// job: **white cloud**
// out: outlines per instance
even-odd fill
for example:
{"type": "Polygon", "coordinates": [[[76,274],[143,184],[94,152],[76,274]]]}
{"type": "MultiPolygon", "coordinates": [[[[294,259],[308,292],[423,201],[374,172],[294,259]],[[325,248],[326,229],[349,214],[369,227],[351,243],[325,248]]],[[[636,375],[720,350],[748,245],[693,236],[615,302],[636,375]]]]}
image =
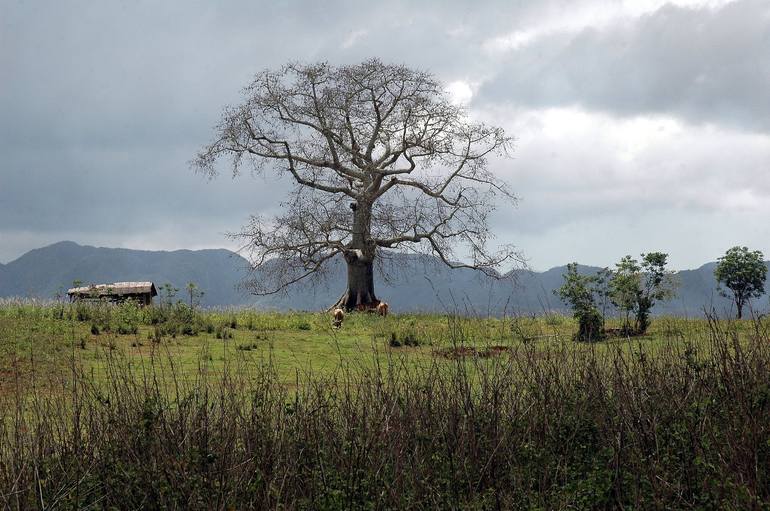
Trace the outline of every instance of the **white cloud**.
{"type": "Polygon", "coordinates": [[[517,50],[525,46],[540,36],[541,36],[549,31],[542,29],[533,29],[517,30],[504,35],[497,36],[485,40],[482,44],[483,49],[490,52],[501,52],[509,50],[517,50]]]}
{"type": "Polygon", "coordinates": [[[446,87],[447,92],[449,95],[452,102],[459,105],[468,105],[472,99],[474,93],[470,83],[462,80],[458,80],[449,83],[446,87]]]}
{"type": "MultiPolygon", "coordinates": [[[[484,81],[477,92],[478,101],[509,102],[532,108],[567,107],[578,105],[585,109],[608,112],[616,116],[663,115],[680,118],[691,123],[715,123],[749,130],[770,131],[770,97],[766,92],[770,86],[770,3],[753,0],[745,0],[715,9],[702,8],[697,10],[667,6],[625,24],[615,21],[602,30],[584,30],[573,33],[552,35],[547,26],[528,29],[546,36],[526,36],[527,47],[518,51],[510,51],[496,58],[496,75],[484,81]]],[[[563,17],[556,17],[550,22],[555,25],[573,22],[563,17]]],[[[574,23],[583,26],[578,14],[574,23]]],[[[583,19],[595,21],[590,15],[583,19]]]]}
{"type": "Polygon", "coordinates": [[[354,46],[360,39],[364,37],[368,34],[368,30],[355,30],[350,33],[343,42],[341,46],[344,49],[348,49],[354,46]]]}
{"type": "Polygon", "coordinates": [[[522,50],[539,39],[561,33],[575,34],[587,29],[603,30],[609,27],[631,22],[636,18],[650,14],[668,5],[693,9],[717,9],[737,0],[621,0],[608,0],[597,2],[576,2],[566,7],[562,5],[549,7],[536,21],[532,21],[525,27],[517,27],[508,32],[485,39],[481,46],[486,52],[494,54],[522,50]]]}
{"type": "Polygon", "coordinates": [[[727,240],[767,250],[770,231],[759,219],[770,217],[770,175],[767,168],[770,157],[770,135],[751,133],[713,125],[691,125],[669,116],[640,116],[621,118],[575,108],[534,110],[498,107],[477,111],[478,117],[502,126],[518,140],[513,160],[494,161],[493,167],[522,199],[518,209],[501,211],[494,226],[501,238],[520,246],[540,270],[575,259],[588,264],[609,264],[623,254],[654,250],[671,252],[673,261],[681,267],[696,266],[718,255],[727,240]]]}

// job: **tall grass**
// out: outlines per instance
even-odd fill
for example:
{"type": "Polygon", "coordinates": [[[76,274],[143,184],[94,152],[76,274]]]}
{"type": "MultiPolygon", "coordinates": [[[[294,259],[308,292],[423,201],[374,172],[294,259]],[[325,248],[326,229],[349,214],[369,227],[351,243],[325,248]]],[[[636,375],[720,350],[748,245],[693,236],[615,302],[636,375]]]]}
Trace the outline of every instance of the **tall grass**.
{"type": "MultiPolygon", "coordinates": [[[[770,339],[761,322],[739,339],[736,325],[709,317],[708,337],[695,343],[675,335],[656,349],[654,357],[637,342],[602,347],[555,342],[549,350],[520,342],[496,357],[433,358],[421,364],[407,363],[396,349],[370,363],[348,362],[332,373],[297,372],[292,386],[284,384],[270,359],[257,363],[234,357],[215,376],[202,356],[195,378],[182,377],[160,344],[139,372],[116,351],[107,354],[108,379],[97,381],[75,365],[54,389],[27,383],[13,387],[0,398],[0,504],[7,509],[454,509],[766,508],[770,503],[770,339]]],[[[464,320],[455,317],[447,331],[463,336],[464,320]]]]}

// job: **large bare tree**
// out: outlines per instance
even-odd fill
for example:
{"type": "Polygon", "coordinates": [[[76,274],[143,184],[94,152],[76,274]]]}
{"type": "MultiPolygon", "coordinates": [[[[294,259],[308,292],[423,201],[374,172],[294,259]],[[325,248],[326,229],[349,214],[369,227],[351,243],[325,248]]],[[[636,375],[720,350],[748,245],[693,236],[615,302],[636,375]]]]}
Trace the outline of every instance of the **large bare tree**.
{"type": "Polygon", "coordinates": [[[486,167],[490,154],[507,154],[511,142],[502,129],[469,120],[463,108],[453,104],[440,83],[430,74],[372,59],[357,65],[335,67],[325,63],[309,65],[291,64],[279,70],[262,71],[244,91],[244,103],[226,109],[213,142],[202,149],[192,167],[213,177],[217,172],[217,160],[230,159],[235,176],[249,163],[255,172],[274,171],[292,178],[292,192],[282,206],[282,213],[268,220],[255,216],[241,234],[248,239],[254,269],[261,271],[248,285],[255,294],[272,294],[302,280],[317,278],[332,259],[341,255],[347,263],[347,289],[336,304],[346,309],[375,306],[378,302],[374,289],[374,261],[390,248],[433,254],[451,268],[473,268],[495,277],[500,264],[519,257],[509,245],[490,252],[488,216],[500,199],[512,203],[516,197],[486,167]]]}

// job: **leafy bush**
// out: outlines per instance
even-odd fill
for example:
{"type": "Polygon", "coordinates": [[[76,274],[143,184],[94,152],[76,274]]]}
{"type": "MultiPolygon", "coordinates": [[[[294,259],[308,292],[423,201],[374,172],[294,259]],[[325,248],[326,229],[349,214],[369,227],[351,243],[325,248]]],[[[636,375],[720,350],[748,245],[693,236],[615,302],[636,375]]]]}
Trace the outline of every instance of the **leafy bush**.
{"type": "Polygon", "coordinates": [[[229,328],[229,325],[223,324],[216,328],[216,332],[215,335],[216,339],[220,339],[225,340],[233,338],[233,334],[229,328]]]}
{"type": "Polygon", "coordinates": [[[76,302],[74,308],[74,318],[78,321],[91,323],[91,331],[93,335],[99,335],[100,332],[108,332],[112,331],[112,306],[104,302],[76,302]]]}
{"type": "Polygon", "coordinates": [[[155,325],[167,322],[169,319],[171,314],[172,306],[159,306],[144,307],[143,311],[143,323],[149,325],[155,325]]]}
{"type": "Polygon", "coordinates": [[[112,315],[114,326],[113,330],[120,334],[137,334],[139,329],[139,325],[142,319],[142,313],[138,304],[133,300],[127,300],[116,306],[112,315]]]}
{"type": "Polygon", "coordinates": [[[409,320],[389,323],[385,328],[383,333],[388,340],[388,344],[392,347],[407,346],[411,346],[415,347],[425,344],[431,344],[430,340],[427,338],[427,334],[414,319],[409,320]]]}
{"type": "Polygon", "coordinates": [[[88,322],[91,318],[91,314],[92,306],[85,302],[79,301],[75,303],[75,316],[76,320],[82,322],[88,322]]]}
{"type": "Polygon", "coordinates": [[[161,307],[148,307],[145,316],[145,321],[152,325],[156,325],[161,335],[175,337],[178,335],[194,336],[204,329],[213,331],[213,324],[209,327],[210,321],[204,320],[199,311],[193,307],[180,301],[174,304],[164,305],[161,307]]]}
{"type": "Polygon", "coordinates": [[[578,320],[578,331],[573,338],[578,341],[591,342],[601,340],[604,336],[604,317],[596,304],[599,299],[607,296],[608,292],[605,288],[607,280],[606,272],[602,271],[594,275],[583,275],[579,273],[577,263],[567,264],[567,272],[564,276],[564,284],[555,293],[559,295],[564,302],[572,308],[574,318],[578,320]]]}

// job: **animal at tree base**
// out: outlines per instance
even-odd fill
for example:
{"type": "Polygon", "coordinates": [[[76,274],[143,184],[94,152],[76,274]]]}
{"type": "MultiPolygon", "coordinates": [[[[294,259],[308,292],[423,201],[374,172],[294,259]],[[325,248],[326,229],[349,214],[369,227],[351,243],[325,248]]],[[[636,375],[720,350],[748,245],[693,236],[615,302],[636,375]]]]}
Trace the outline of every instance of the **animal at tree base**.
{"type": "Polygon", "coordinates": [[[333,322],[333,326],[336,328],[340,328],[344,319],[344,312],[341,308],[337,308],[332,311],[333,322]]]}
{"type": "Polygon", "coordinates": [[[385,302],[381,302],[377,305],[376,310],[377,314],[384,317],[387,316],[389,307],[387,303],[385,302]]]}

